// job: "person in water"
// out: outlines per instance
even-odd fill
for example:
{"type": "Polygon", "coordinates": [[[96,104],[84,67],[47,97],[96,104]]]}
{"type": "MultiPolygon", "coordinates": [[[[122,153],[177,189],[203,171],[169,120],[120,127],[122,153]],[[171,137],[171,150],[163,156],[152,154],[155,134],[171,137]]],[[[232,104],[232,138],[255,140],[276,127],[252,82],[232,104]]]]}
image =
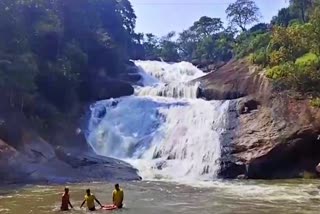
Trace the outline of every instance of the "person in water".
{"type": "Polygon", "coordinates": [[[62,198],[61,209],[60,207],[61,211],[68,211],[69,209],[69,204],[71,208],[73,208],[72,204],[70,202],[69,188],[65,187],[64,192],[63,196],[62,194],[62,198]]]}
{"type": "Polygon", "coordinates": [[[121,208],[123,207],[124,193],[122,189],[120,189],[119,184],[115,184],[115,188],[112,194],[113,202],[113,203],[116,207],[120,209],[121,208]]]}
{"type": "Polygon", "coordinates": [[[102,209],[103,207],[102,205],[96,197],[92,194],[91,193],[90,189],[87,189],[86,192],[85,198],[80,207],[81,209],[85,203],[85,202],[87,203],[87,207],[89,210],[90,211],[94,211],[96,210],[95,205],[95,200],[101,207],[102,209]]]}

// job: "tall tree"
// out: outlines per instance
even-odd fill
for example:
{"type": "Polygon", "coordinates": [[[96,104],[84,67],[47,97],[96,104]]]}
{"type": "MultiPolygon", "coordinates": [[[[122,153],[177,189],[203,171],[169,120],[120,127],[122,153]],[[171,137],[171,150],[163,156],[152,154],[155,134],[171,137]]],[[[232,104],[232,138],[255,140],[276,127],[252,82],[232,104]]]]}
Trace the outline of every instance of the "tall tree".
{"type": "Polygon", "coordinates": [[[308,16],[308,12],[312,6],[315,2],[315,0],[290,0],[290,4],[293,8],[298,10],[300,14],[301,19],[304,23],[307,22],[308,16]]]}
{"type": "Polygon", "coordinates": [[[283,9],[279,10],[278,15],[273,17],[271,21],[271,24],[280,26],[285,27],[289,26],[290,22],[295,19],[300,18],[291,10],[293,9],[289,7],[287,8],[281,8],[283,9]]]}
{"type": "Polygon", "coordinates": [[[259,14],[259,9],[253,0],[238,0],[234,3],[230,4],[226,10],[227,16],[229,20],[231,25],[235,25],[239,27],[242,31],[246,31],[246,26],[259,21],[260,13],[259,14]]]}
{"type": "Polygon", "coordinates": [[[195,56],[195,52],[197,45],[198,39],[198,34],[195,32],[189,29],[188,29],[179,34],[179,37],[177,41],[179,45],[179,47],[180,53],[183,59],[188,61],[192,61],[195,56]]]}
{"type": "Polygon", "coordinates": [[[193,31],[195,31],[200,35],[203,37],[209,36],[212,35],[217,32],[221,31],[223,28],[223,24],[220,18],[211,18],[206,16],[202,16],[198,21],[196,21],[190,29],[193,31]]]}
{"type": "Polygon", "coordinates": [[[148,59],[156,59],[159,55],[159,40],[156,36],[151,33],[147,33],[146,35],[145,33],[145,37],[143,41],[143,45],[145,53],[145,58],[148,59]]]}
{"type": "Polygon", "coordinates": [[[160,56],[163,60],[167,61],[174,62],[178,61],[180,59],[178,51],[178,47],[176,43],[176,42],[173,41],[174,36],[175,38],[176,33],[172,31],[173,32],[170,32],[165,36],[161,39],[160,44],[160,56]]]}

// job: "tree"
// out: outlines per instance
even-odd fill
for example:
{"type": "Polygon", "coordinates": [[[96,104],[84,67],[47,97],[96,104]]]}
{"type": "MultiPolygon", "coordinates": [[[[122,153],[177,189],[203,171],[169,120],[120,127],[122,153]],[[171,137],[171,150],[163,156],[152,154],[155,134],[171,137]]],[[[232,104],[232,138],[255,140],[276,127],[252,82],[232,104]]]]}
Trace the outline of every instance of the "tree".
{"type": "Polygon", "coordinates": [[[182,59],[188,61],[192,61],[195,57],[195,52],[197,45],[198,37],[197,33],[189,29],[188,29],[179,34],[179,37],[177,41],[182,59]]]}
{"type": "Polygon", "coordinates": [[[82,92],[90,93],[90,88],[100,76],[106,77],[117,76],[126,70],[125,62],[134,54],[139,54],[131,50],[135,48],[143,53],[141,42],[142,35],[134,34],[136,16],[129,0],[11,0],[0,0],[0,86],[3,91],[8,91],[14,95],[19,94],[38,95],[50,102],[60,109],[59,105],[64,105],[68,108],[64,100],[69,100],[68,94],[72,94],[79,99],[85,97],[82,92]]]}
{"type": "Polygon", "coordinates": [[[221,31],[223,28],[223,24],[220,18],[211,18],[206,16],[202,16],[198,21],[196,21],[190,29],[191,31],[195,31],[196,32],[203,37],[206,37],[212,35],[217,32],[221,31]]]}
{"type": "Polygon", "coordinates": [[[271,24],[280,26],[285,27],[289,26],[290,22],[293,20],[298,18],[298,17],[295,12],[291,9],[293,8],[287,7],[289,8],[282,8],[278,13],[278,15],[273,17],[271,21],[271,24]]]}
{"type": "Polygon", "coordinates": [[[311,24],[311,40],[312,48],[313,52],[320,56],[320,8],[318,7],[317,6],[311,16],[310,22],[311,24]]]}
{"type": "Polygon", "coordinates": [[[150,60],[155,59],[159,56],[159,51],[160,53],[159,46],[159,39],[154,35],[150,33],[146,33],[148,34],[145,34],[145,39],[144,37],[143,45],[145,53],[145,58],[150,60]]]}
{"type": "Polygon", "coordinates": [[[134,30],[136,22],[136,18],[137,18],[135,14],[131,4],[130,1],[126,0],[119,0],[118,3],[119,5],[118,10],[125,28],[131,35],[134,34],[134,30]]]}
{"type": "Polygon", "coordinates": [[[175,35],[175,32],[169,32],[166,36],[161,39],[160,44],[160,56],[163,60],[167,61],[174,62],[178,61],[180,58],[178,52],[178,48],[177,44],[173,41],[172,40],[175,35]]]}
{"type": "Polygon", "coordinates": [[[259,21],[260,14],[259,13],[259,9],[253,0],[238,0],[234,3],[230,4],[226,10],[227,16],[229,20],[231,25],[235,25],[241,28],[242,31],[246,31],[246,26],[259,21]]]}
{"type": "Polygon", "coordinates": [[[290,4],[293,8],[298,10],[299,11],[301,20],[305,23],[307,22],[308,16],[308,12],[312,6],[315,1],[313,0],[290,0],[290,4]]]}
{"type": "Polygon", "coordinates": [[[274,66],[286,62],[294,62],[298,57],[302,56],[307,53],[311,49],[311,45],[312,25],[308,23],[303,25],[294,25],[287,28],[277,26],[273,29],[270,47],[272,51],[270,55],[270,64],[274,66]]]}

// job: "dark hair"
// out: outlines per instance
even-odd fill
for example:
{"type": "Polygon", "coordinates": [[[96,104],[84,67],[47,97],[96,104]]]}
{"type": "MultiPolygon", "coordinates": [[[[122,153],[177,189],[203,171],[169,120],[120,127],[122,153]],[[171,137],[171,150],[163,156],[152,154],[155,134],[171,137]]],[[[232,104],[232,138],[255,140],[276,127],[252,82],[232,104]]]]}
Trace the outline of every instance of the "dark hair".
{"type": "Polygon", "coordinates": [[[86,192],[89,193],[90,193],[90,189],[87,189],[86,192]]]}
{"type": "Polygon", "coordinates": [[[117,182],[115,185],[115,188],[119,187],[119,184],[117,182]]]}
{"type": "Polygon", "coordinates": [[[64,191],[69,191],[69,188],[67,187],[65,187],[64,191]]]}

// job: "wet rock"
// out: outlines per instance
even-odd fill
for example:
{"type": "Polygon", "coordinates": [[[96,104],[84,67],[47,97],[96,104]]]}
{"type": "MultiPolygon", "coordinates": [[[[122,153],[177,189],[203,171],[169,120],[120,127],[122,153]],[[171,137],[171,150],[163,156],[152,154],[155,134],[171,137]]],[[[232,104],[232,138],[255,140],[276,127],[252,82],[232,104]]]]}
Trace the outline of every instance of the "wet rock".
{"type": "Polygon", "coordinates": [[[221,168],[218,174],[219,177],[229,179],[234,179],[238,177],[240,175],[244,175],[247,173],[246,170],[246,166],[242,163],[237,163],[233,161],[223,161],[221,164],[221,168]]]}
{"type": "Polygon", "coordinates": [[[313,132],[312,130],[304,130],[293,134],[274,147],[266,154],[260,157],[254,159],[250,161],[248,169],[248,178],[262,178],[266,179],[277,178],[300,177],[302,172],[307,171],[317,174],[315,168],[320,160],[320,145],[317,141],[318,134],[313,132]]]}
{"type": "Polygon", "coordinates": [[[240,107],[239,112],[241,114],[245,114],[249,113],[254,110],[257,110],[260,104],[259,102],[253,99],[247,99],[249,100],[245,100],[239,104],[239,109],[240,107]]]}
{"type": "Polygon", "coordinates": [[[165,161],[160,161],[156,163],[156,169],[161,170],[167,166],[167,162],[165,161]]]}
{"type": "Polygon", "coordinates": [[[127,82],[114,79],[108,79],[100,78],[102,79],[97,79],[91,82],[90,87],[90,99],[93,100],[103,100],[113,98],[118,98],[122,96],[128,96],[133,94],[134,92],[134,88],[128,83],[127,82]]]}
{"type": "Polygon", "coordinates": [[[214,72],[213,72],[194,81],[200,81],[201,85],[201,95],[208,100],[226,100],[235,99],[247,96],[251,94],[255,94],[257,92],[261,89],[268,87],[267,83],[268,83],[262,75],[256,75],[256,68],[250,68],[245,60],[240,61],[232,61],[221,67],[214,72]]]}
{"type": "Polygon", "coordinates": [[[139,73],[125,73],[127,74],[122,74],[120,77],[121,80],[129,82],[133,84],[137,83],[137,82],[141,81],[142,77],[139,73]]]}
{"type": "Polygon", "coordinates": [[[238,179],[242,180],[243,179],[247,179],[248,177],[244,174],[240,174],[242,175],[238,175],[237,178],[238,179]]]}
{"type": "Polygon", "coordinates": [[[319,176],[315,169],[320,160],[320,144],[318,138],[320,131],[320,109],[311,107],[310,102],[307,97],[295,96],[295,92],[291,91],[278,92],[271,82],[264,76],[264,72],[258,68],[249,66],[245,61],[232,61],[215,71],[197,80],[201,82],[201,95],[207,99],[230,99],[237,98],[237,101],[232,101],[236,106],[238,116],[229,119],[230,126],[227,127],[229,137],[222,136],[223,140],[223,160],[233,160],[231,161],[222,161],[219,176],[227,178],[235,178],[240,175],[254,179],[295,178],[303,177],[306,172],[319,176]],[[231,125],[236,123],[236,127],[231,125]]]}

